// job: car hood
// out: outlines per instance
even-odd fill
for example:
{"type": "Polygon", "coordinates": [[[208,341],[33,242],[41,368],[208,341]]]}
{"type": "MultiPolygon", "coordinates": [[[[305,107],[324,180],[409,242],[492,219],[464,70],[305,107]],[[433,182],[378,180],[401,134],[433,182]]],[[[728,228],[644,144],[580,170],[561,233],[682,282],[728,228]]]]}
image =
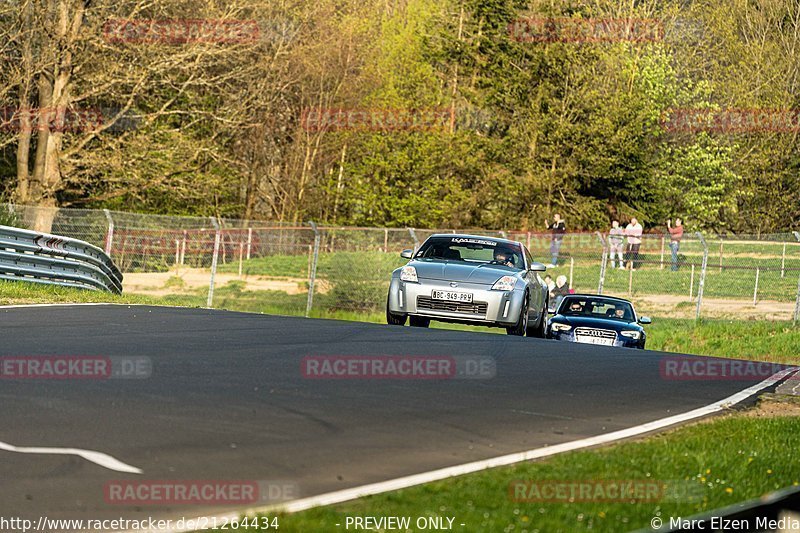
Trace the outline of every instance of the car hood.
{"type": "Polygon", "coordinates": [[[492,285],[502,276],[519,274],[519,270],[506,266],[482,263],[478,264],[467,263],[460,261],[432,260],[415,260],[408,263],[415,268],[420,279],[429,279],[492,285]]]}
{"type": "Polygon", "coordinates": [[[588,327],[605,329],[617,331],[628,330],[635,330],[640,331],[644,329],[636,322],[628,322],[610,319],[589,317],[567,317],[563,315],[555,315],[551,321],[570,325],[574,327],[588,327]]]}

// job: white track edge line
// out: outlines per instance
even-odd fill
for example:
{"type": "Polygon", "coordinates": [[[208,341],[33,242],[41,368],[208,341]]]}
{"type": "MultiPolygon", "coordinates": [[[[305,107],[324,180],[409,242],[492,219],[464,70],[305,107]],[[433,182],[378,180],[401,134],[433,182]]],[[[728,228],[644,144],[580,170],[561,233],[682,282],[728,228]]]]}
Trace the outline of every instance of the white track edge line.
{"type": "MultiPolygon", "coordinates": [[[[185,523],[194,523],[195,527],[174,527],[159,531],[163,533],[187,533],[195,531],[198,523],[221,524],[225,521],[232,521],[244,515],[266,514],[278,511],[286,513],[292,513],[310,509],[314,507],[332,505],[364,497],[407,488],[418,485],[476,472],[487,469],[551,456],[563,453],[610,443],[615,441],[637,436],[702,417],[726,409],[743,401],[769,386],[778,383],[791,373],[800,370],[798,367],[790,367],[756,384],[719,401],[691,411],[617,431],[583,439],[463,464],[431,471],[296,500],[286,503],[246,509],[215,516],[202,516],[191,519],[185,519],[185,523]]],[[[139,531],[127,531],[123,533],[142,533],[139,531]]]]}
{"type": "Polygon", "coordinates": [[[0,441],[0,450],[17,453],[30,454],[61,455],[75,455],[104,468],[115,471],[129,473],[141,474],[143,470],[127,464],[105,453],[96,451],[73,448],[43,447],[22,447],[16,446],[0,441]]]}

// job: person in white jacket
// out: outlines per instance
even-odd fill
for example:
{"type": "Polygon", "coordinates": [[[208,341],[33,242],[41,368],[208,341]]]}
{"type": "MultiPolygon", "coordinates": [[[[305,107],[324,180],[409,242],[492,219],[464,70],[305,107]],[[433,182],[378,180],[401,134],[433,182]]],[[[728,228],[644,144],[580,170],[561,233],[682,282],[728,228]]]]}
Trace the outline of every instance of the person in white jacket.
{"type": "Polygon", "coordinates": [[[634,216],[624,230],[627,237],[628,242],[626,251],[629,269],[634,270],[639,266],[639,252],[642,240],[643,228],[642,226],[634,216]]]}

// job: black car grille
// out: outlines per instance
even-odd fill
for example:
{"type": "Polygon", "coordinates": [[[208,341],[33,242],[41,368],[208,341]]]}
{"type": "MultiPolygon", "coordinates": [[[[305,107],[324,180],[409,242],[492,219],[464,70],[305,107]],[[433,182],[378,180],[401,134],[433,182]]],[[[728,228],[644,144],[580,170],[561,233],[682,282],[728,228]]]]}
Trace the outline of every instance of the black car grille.
{"type": "Polygon", "coordinates": [[[615,331],[609,330],[590,328],[580,327],[575,329],[575,335],[578,336],[595,337],[599,338],[616,339],[617,335],[615,331]]]}
{"type": "Polygon", "coordinates": [[[472,303],[437,300],[427,297],[419,296],[417,299],[417,308],[426,310],[454,312],[475,315],[485,316],[487,312],[487,308],[488,304],[484,302],[474,302],[472,303]]]}

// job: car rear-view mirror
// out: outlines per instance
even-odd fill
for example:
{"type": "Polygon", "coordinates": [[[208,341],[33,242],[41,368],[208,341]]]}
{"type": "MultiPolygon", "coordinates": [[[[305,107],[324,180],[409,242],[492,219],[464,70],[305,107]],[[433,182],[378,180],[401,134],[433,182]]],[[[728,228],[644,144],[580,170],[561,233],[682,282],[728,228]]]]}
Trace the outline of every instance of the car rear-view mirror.
{"type": "Polygon", "coordinates": [[[531,263],[530,268],[531,271],[542,272],[546,271],[546,267],[544,264],[536,262],[532,262],[534,263],[531,263]]]}
{"type": "Polygon", "coordinates": [[[400,254],[401,257],[407,259],[411,259],[413,255],[413,250],[409,249],[404,249],[400,254]]]}
{"type": "Polygon", "coordinates": [[[646,316],[641,316],[643,317],[640,317],[638,322],[641,324],[645,325],[647,324],[651,324],[652,322],[651,318],[646,316]]]}

